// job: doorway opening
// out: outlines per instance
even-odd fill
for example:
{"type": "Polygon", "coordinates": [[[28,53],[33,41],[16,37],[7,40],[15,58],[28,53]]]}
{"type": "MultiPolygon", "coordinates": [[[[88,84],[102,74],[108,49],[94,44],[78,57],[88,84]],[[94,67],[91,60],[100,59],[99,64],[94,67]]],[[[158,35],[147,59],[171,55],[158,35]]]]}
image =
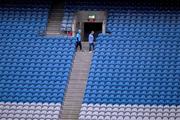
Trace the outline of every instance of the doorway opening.
{"type": "Polygon", "coordinates": [[[100,32],[101,33],[102,33],[103,25],[104,24],[100,22],[96,23],[86,22],[84,24],[84,36],[83,37],[85,42],[89,41],[88,40],[88,37],[92,30],[96,33],[94,33],[95,40],[100,32]]]}

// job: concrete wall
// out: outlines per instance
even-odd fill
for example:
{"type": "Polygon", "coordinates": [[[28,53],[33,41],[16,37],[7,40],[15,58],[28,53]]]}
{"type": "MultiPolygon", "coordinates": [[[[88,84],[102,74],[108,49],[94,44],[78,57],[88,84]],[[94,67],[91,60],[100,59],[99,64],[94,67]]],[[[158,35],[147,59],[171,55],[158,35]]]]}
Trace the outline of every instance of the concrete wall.
{"type": "Polygon", "coordinates": [[[73,35],[75,35],[75,33],[79,30],[77,29],[81,29],[82,31],[82,39],[84,36],[84,23],[87,22],[91,22],[89,21],[88,20],[89,15],[95,15],[96,17],[94,24],[95,23],[103,23],[102,26],[103,24],[102,28],[102,32],[105,33],[106,29],[107,13],[104,11],[80,11],[78,12],[77,12],[74,19],[73,30],[73,35]]]}

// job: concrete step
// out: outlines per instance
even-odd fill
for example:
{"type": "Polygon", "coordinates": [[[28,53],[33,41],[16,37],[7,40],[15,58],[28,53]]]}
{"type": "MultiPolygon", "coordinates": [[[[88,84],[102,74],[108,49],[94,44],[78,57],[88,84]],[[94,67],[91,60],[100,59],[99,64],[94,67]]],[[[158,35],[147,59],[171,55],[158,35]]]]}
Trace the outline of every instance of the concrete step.
{"type": "Polygon", "coordinates": [[[84,86],[74,85],[69,85],[68,88],[75,89],[76,90],[80,90],[84,89],[84,86]]]}
{"type": "Polygon", "coordinates": [[[49,18],[52,19],[48,21],[48,24],[53,24],[51,23],[58,24],[56,23],[60,24],[61,23],[61,19],[57,18],[49,18]]]}
{"type": "Polygon", "coordinates": [[[65,110],[65,107],[68,106],[76,106],[76,108],[71,109],[74,110],[76,110],[77,107],[77,106],[81,106],[82,105],[81,102],[76,102],[72,103],[74,102],[71,103],[67,102],[69,103],[65,102],[63,105],[63,110],[65,110]]]}
{"type": "Polygon", "coordinates": [[[83,98],[86,86],[87,79],[89,71],[91,59],[92,56],[90,54],[86,53],[81,54],[77,52],[75,56],[74,62],[73,63],[73,67],[71,72],[68,87],[65,96],[65,100],[63,104],[63,108],[61,118],[63,120],[78,120],[79,114],[83,100],[83,98]]]}
{"type": "Polygon", "coordinates": [[[60,29],[60,23],[58,22],[49,22],[48,25],[49,23],[49,28],[55,27],[59,27],[60,29]]]}
{"type": "Polygon", "coordinates": [[[50,32],[56,31],[60,31],[60,29],[56,27],[50,27],[46,29],[48,30],[46,31],[52,31],[50,32]]]}
{"type": "Polygon", "coordinates": [[[63,33],[62,33],[60,28],[62,19],[64,14],[64,3],[62,3],[66,1],[62,0],[64,1],[58,1],[58,0],[54,2],[52,7],[50,13],[48,20],[47,30],[45,31],[47,31],[46,34],[47,36],[52,35],[50,36],[57,35],[63,35],[63,33]]]}

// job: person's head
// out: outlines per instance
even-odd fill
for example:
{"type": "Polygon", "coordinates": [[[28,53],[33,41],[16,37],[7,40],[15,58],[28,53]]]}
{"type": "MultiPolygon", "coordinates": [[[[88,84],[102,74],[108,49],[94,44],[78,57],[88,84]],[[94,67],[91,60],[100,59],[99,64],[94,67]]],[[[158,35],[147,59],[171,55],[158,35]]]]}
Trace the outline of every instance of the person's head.
{"type": "Polygon", "coordinates": [[[91,31],[91,34],[94,34],[94,31],[91,31]]]}
{"type": "Polygon", "coordinates": [[[78,33],[81,33],[81,29],[80,30],[79,28],[78,33]]]}

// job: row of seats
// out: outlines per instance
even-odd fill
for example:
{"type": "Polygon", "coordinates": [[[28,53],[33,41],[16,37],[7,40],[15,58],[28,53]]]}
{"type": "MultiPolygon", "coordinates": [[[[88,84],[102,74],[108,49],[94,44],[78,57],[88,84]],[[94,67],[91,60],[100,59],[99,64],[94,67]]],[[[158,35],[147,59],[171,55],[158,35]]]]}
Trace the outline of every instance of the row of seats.
{"type": "MultiPolygon", "coordinates": [[[[180,72],[177,67],[179,64],[178,60],[180,59],[178,55],[179,36],[179,24],[178,26],[179,11],[172,10],[168,11],[167,9],[172,9],[168,7],[163,10],[157,10],[151,9],[149,12],[149,9],[154,6],[147,7],[146,3],[143,8],[131,6],[123,7],[114,7],[114,8],[110,6],[106,8],[108,10],[107,29],[110,34],[104,35],[100,34],[97,39],[96,45],[90,70],[83,103],[94,104],[100,103],[101,104],[121,104],[123,103],[128,104],[169,105],[180,105],[179,100],[180,96],[178,95],[179,87],[178,75],[180,72]]],[[[85,2],[80,2],[77,6],[75,3],[77,2],[70,2],[69,8],[74,4],[76,9],[82,9],[84,7],[90,5],[85,2]],[[82,4],[83,7],[78,6],[82,4]]],[[[95,7],[92,2],[89,8],[93,6],[96,8],[93,9],[101,9],[95,7]]],[[[96,115],[97,119],[101,116],[96,115]]],[[[119,3],[119,6],[124,5],[119,3]]],[[[115,116],[113,114],[110,118],[115,116]]],[[[70,10],[73,11],[73,8],[70,10]]],[[[135,4],[137,3],[131,2],[135,4]]]]}
{"type": "Polygon", "coordinates": [[[0,105],[2,107],[0,111],[1,116],[1,120],[58,120],[59,118],[59,113],[61,110],[61,104],[57,103],[58,104],[50,103],[52,104],[44,103],[30,103],[26,102],[24,103],[20,102],[20,103],[13,102],[13,103],[6,102],[1,102],[0,105]]]}
{"type": "Polygon", "coordinates": [[[38,1],[34,0],[26,1],[19,1],[5,0],[0,8],[0,55],[1,59],[0,68],[0,77],[1,75],[0,84],[0,104],[0,119],[3,120],[59,120],[61,115],[62,105],[64,101],[64,97],[65,93],[68,83],[69,76],[72,65],[72,60],[74,59],[75,47],[75,39],[68,37],[49,37],[43,36],[44,31],[47,26],[49,11],[51,7],[51,1],[38,1]]]}
{"type": "Polygon", "coordinates": [[[151,105],[146,105],[140,104],[142,105],[133,104],[135,105],[127,104],[119,104],[121,105],[115,104],[116,105],[108,104],[109,105],[103,104],[82,104],[79,120],[119,120],[178,120],[180,117],[180,111],[179,106],[170,106],[166,105],[166,106],[159,105],[159,106],[155,105],[149,106],[151,105]]]}
{"type": "MultiPolygon", "coordinates": [[[[17,3],[17,7],[13,8],[10,7],[5,5],[6,6],[1,8],[2,10],[0,14],[1,18],[3,22],[0,24],[2,29],[4,30],[4,31],[0,33],[0,36],[3,37],[9,37],[5,34],[11,34],[9,33],[16,34],[28,34],[27,32],[23,31],[21,31],[22,28],[28,30],[32,32],[30,33],[38,34],[43,31],[46,27],[48,15],[48,10],[46,9],[45,8],[43,12],[37,12],[40,10],[32,9],[32,10],[27,8],[26,10],[23,6],[18,6],[19,4],[17,3]],[[5,29],[17,29],[20,31],[16,32],[10,31],[5,29]],[[39,31],[32,31],[36,29],[39,31]],[[16,8],[19,8],[17,12],[16,9],[16,8]],[[9,9],[7,13],[7,11],[8,7],[9,9]]],[[[46,5],[45,3],[44,5],[46,5]]],[[[43,11],[43,8],[42,9],[43,11]]]]}

